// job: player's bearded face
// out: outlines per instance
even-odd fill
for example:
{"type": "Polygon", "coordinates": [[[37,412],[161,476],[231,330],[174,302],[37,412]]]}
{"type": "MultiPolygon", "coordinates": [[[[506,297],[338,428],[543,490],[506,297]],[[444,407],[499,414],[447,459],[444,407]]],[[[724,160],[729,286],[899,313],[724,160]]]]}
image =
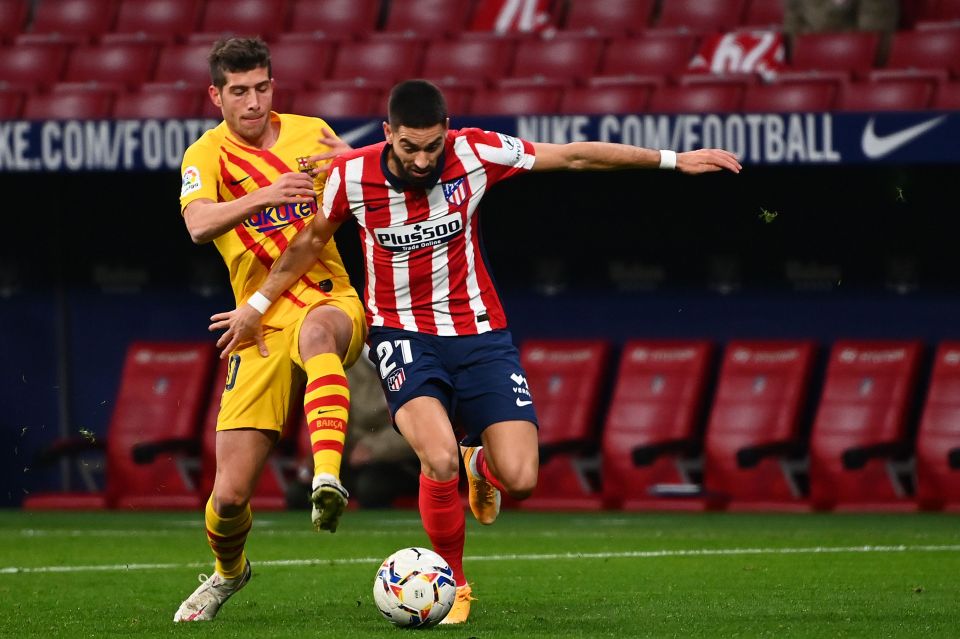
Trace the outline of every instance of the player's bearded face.
{"type": "Polygon", "coordinates": [[[412,128],[401,125],[394,130],[387,125],[387,140],[392,149],[391,168],[399,178],[410,184],[418,186],[428,185],[442,155],[447,128],[445,123],[426,128],[412,128]]]}
{"type": "Polygon", "coordinates": [[[261,67],[249,71],[225,74],[227,81],[223,88],[211,95],[214,99],[214,103],[221,107],[224,119],[233,133],[251,143],[257,142],[264,134],[270,123],[270,112],[272,105],[272,97],[273,85],[266,68],[261,67]]]}

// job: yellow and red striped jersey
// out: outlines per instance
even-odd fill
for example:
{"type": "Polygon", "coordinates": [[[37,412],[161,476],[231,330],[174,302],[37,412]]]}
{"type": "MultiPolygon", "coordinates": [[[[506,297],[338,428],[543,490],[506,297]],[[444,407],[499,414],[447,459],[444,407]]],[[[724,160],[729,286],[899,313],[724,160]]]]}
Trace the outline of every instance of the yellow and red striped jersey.
{"type": "MultiPolygon", "coordinates": [[[[192,201],[203,198],[216,202],[231,201],[272,183],[283,173],[305,169],[307,158],[328,149],[318,141],[327,124],[320,118],[270,112],[272,120],[281,124],[278,139],[269,150],[248,147],[230,133],[225,122],[206,133],[186,150],[182,164],[181,212],[192,201]]],[[[301,230],[317,211],[317,202],[311,198],[300,203],[264,208],[213,241],[228,267],[233,292],[238,306],[258,289],[274,263],[296,233],[301,230]]],[[[295,321],[301,310],[330,295],[355,295],[335,243],[331,237],[316,264],[272,305],[263,320],[264,325],[281,329],[295,321]]],[[[320,175],[314,185],[319,198],[322,193],[325,175],[320,175]]]]}

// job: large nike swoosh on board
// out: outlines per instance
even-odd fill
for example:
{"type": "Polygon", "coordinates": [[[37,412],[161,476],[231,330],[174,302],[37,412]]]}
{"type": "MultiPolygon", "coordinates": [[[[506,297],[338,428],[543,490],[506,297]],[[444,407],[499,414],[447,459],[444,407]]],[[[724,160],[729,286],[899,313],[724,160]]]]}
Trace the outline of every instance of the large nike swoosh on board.
{"type": "Polygon", "coordinates": [[[343,133],[339,135],[339,138],[348,144],[353,146],[355,142],[363,138],[376,129],[381,126],[381,121],[374,120],[366,124],[343,133]]]}
{"type": "Polygon", "coordinates": [[[878,159],[885,156],[942,123],[948,117],[944,115],[918,124],[894,133],[881,136],[877,136],[874,131],[874,118],[870,118],[865,128],[862,139],[862,149],[866,157],[870,159],[878,159]]]}

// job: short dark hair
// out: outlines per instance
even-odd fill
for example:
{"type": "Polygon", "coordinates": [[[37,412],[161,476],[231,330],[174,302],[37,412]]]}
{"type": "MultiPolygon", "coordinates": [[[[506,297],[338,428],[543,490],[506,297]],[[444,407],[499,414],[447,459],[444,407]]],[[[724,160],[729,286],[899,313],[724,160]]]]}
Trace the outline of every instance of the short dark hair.
{"type": "Polygon", "coordinates": [[[272,78],[272,72],[269,49],[265,42],[259,37],[247,38],[232,37],[218,39],[213,45],[208,58],[212,83],[217,89],[222,89],[226,83],[226,73],[244,72],[263,67],[267,68],[268,76],[272,78]]]}
{"type": "Polygon", "coordinates": [[[445,98],[438,87],[428,81],[419,79],[405,81],[394,86],[389,96],[388,111],[389,122],[392,127],[406,126],[412,128],[428,128],[437,124],[445,124],[448,116],[445,98]]]}

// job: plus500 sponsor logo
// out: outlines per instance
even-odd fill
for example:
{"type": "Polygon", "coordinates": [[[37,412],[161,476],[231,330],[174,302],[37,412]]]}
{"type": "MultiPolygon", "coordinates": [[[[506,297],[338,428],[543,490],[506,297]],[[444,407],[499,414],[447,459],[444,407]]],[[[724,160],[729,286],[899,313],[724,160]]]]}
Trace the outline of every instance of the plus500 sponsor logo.
{"type": "Polygon", "coordinates": [[[463,229],[463,221],[458,213],[451,213],[438,218],[417,223],[380,229],[374,229],[374,234],[379,244],[389,251],[409,251],[424,247],[433,246],[448,242],[452,238],[461,233],[463,229]]]}
{"type": "Polygon", "coordinates": [[[287,204],[276,207],[269,207],[253,215],[244,222],[244,226],[263,233],[278,229],[287,226],[296,220],[306,218],[314,214],[318,208],[313,200],[305,200],[304,202],[293,204],[287,204]]]}

